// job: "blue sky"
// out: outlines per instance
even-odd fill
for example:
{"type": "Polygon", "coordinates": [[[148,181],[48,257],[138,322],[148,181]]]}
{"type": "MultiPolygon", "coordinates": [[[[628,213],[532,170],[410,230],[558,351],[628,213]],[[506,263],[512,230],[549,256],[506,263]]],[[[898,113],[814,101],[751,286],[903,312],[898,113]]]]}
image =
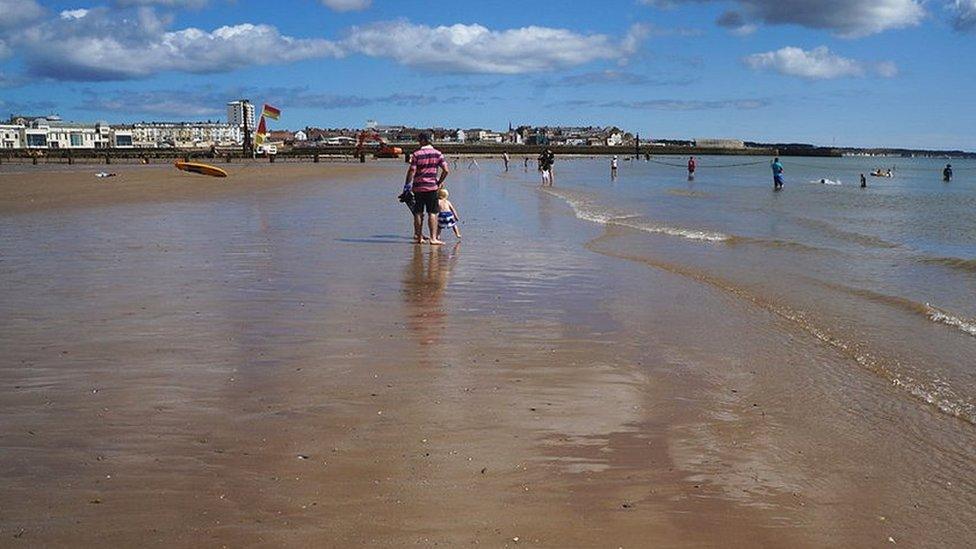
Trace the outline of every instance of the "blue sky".
{"type": "Polygon", "coordinates": [[[615,125],[651,138],[735,137],[749,140],[810,142],[820,144],[976,149],[976,69],[976,0],[612,0],[596,2],[293,0],[287,2],[208,0],[117,0],[83,1],[0,0],[0,113],[55,114],[78,121],[202,120],[223,118],[225,101],[244,96],[280,107],[284,115],[272,128],[361,127],[368,118],[390,125],[505,128],[508,124],[615,125]]]}

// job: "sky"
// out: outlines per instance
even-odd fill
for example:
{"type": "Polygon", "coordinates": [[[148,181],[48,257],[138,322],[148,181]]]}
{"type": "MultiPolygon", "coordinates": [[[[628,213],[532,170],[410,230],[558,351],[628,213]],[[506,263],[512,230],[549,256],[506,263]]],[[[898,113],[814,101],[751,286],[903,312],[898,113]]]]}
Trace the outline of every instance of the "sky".
{"type": "Polygon", "coordinates": [[[0,0],[0,114],[58,115],[73,121],[130,122],[225,119],[226,102],[243,97],[280,107],[283,116],[270,129],[299,129],[307,126],[360,128],[369,120],[422,127],[503,128],[512,125],[614,125],[649,139],[733,138],[767,142],[803,142],[821,145],[962,149],[976,152],[976,0],[638,0],[568,1],[264,0],[0,0]]]}

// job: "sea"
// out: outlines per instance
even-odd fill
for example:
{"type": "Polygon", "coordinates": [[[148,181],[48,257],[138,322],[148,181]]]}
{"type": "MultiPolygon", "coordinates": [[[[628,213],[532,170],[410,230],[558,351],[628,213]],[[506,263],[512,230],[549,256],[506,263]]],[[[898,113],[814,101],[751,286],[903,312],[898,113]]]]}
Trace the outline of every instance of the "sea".
{"type": "Polygon", "coordinates": [[[562,158],[557,164],[555,186],[540,191],[563,200],[581,220],[615,229],[614,237],[589,246],[596,252],[646,263],[701,282],[763,309],[849,358],[849,367],[865,370],[925,407],[976,426],[976,160],[899,157],[782,158],[787,182],[781,192],[774,192],[769,158],[699,156],[696,177],[688,178],[685,157],[623,158],[617,178],[611,178],[608,158],[562,158]],[[955,178],[944,183],[941,171],[950,162],[955,178]],[[891,178],[868,175],[877,168],[893,170],[891,178]],[[867,188],[860,188],[860,175],[867,177],[867,188]]]}

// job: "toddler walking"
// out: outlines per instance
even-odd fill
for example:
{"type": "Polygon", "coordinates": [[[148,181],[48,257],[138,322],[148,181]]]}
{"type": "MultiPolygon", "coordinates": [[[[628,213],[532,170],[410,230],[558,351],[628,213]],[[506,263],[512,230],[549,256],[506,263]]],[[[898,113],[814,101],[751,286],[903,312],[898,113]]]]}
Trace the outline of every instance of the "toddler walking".
{"type": "Polygon", "coordinates": [[[445,229],[449,228],[453,229],[455,235],[460,240],[462,236],[456,223],[460,220],[456,208],[449,199],[448,201],[449,194],[448,190],[443,188],[438,191],[438,208],[439,206],[437,240],[440,240],[441,232],[445,229]]]}

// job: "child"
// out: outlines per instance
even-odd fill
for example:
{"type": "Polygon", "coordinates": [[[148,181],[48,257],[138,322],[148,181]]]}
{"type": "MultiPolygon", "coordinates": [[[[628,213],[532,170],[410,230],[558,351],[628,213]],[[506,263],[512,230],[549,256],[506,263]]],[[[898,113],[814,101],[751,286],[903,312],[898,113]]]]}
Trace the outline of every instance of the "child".
{"type": "Polygon", "coordinates": [[[439,209],[438,220],[437,240],[440,240],[440,236],[442,231],[447,228],[452,228],[456,236],[460,241],[461,235],[457,223],[460,219],[454,206],[450,200],[448,200],[449,194],[448,190],[443,188],[438,191],[438,205],[439,209]]]}

